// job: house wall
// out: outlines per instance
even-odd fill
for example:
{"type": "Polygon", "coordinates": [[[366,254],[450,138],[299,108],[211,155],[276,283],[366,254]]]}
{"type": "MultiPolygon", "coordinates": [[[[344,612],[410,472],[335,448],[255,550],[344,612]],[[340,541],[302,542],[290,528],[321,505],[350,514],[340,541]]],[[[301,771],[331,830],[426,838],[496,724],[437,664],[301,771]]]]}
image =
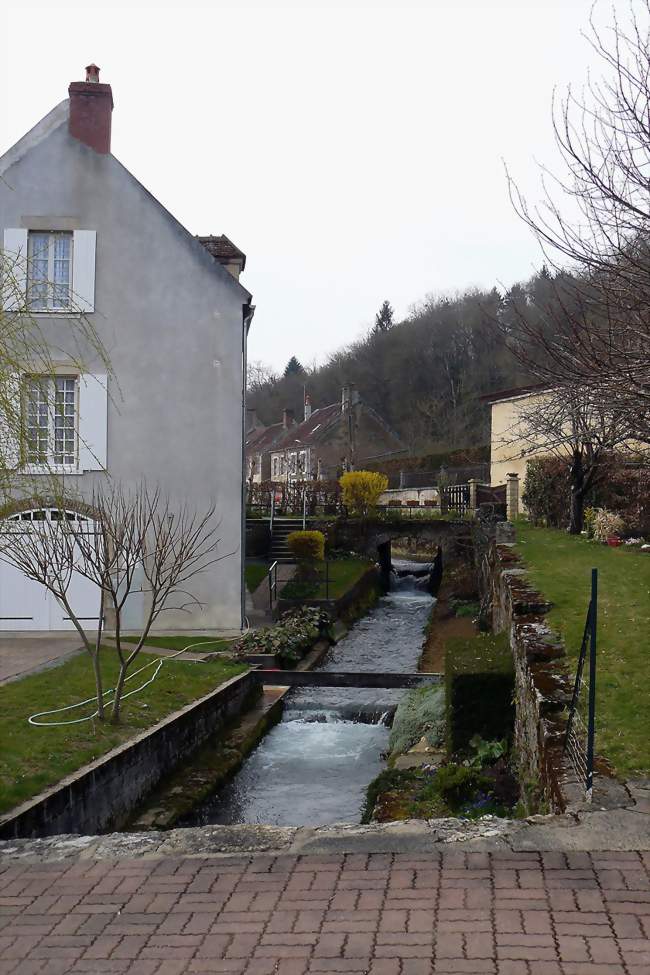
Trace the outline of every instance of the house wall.
{"type": "MultiPolygon", "coordinates": [[[[192,594],[206,604],[200,611],[163,613],[156,630],[195,629],[238,630],[241,624],[242,534],[242,397],[245,353],[242,321],[246,293],[221,266],[135,181],[113,156],[97,154],[68,135],[66,108],[64,122],[9,169],[0,182],[0,227],[29,227],[34,215],[56,227],[94,229],[97,233],[95,312],[88,316],[110,357],[113,374],[109,378],[107,474],[134,488],[143,478],[178,504],[184,502],[201,514],[214,504],[219,520],[219,555],[227,556],[191,582],[192,594]]],[[[106,475],[100,472],[66,476],[65,492],[87,500],[106,475]]],[[[48,342],[64,349],[69,345],[69,323],[65,317],[38,316],[48,342]]],[[[89,348],[80,349],[86,371],[106,371],[89,348]]]]}
{"type": "Polygon", "coordinates": [[[521,414],[524,407],[528,409],[542,398],[538,393],[492,403],[491,411],[491,485],[505,484],[507,473],[518,473],[522,492],[525,484],[527,461],[547,455],[548,451],[543,449],[541,437],[539,451],[531,449],[530,437],[525,442],[521,436],[521,414]]]}

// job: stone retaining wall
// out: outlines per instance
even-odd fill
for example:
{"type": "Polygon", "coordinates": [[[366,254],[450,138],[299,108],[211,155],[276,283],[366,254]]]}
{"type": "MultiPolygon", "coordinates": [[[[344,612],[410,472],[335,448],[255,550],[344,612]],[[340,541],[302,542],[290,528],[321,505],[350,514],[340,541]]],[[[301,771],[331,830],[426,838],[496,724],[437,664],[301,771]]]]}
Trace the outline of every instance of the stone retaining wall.
{"type": "Polygon", "coordinates": [[[212,692],[171,715],[134,739],[118,747],[93,763],[65,778],[51,789],[28,801],[0,819],[0,839],[12,839],[18,837],[42,837],[65,833],[94,834],[120,828],[149,791],[216,731],[243,711],[261,694],[261,685],[249,671],[231,679],[212,692]]]}
{"type": "Polygon", "coordinates": [[[566,708],[571,699],[572,679],[567,675],[564,663],[565,648],[545,620],[551,605],[529,583],[524,569],[512,543],[498,543],[492,538],[480,553],[483,596],[489,599],[492,626],[495,632],[509,631],[515,667],[515,744],[522,795],[530,813],[541,806],[557,812],[565,811],[567,802],[562,783],[562,766],[563,744],[566,727],[566,708]]]}

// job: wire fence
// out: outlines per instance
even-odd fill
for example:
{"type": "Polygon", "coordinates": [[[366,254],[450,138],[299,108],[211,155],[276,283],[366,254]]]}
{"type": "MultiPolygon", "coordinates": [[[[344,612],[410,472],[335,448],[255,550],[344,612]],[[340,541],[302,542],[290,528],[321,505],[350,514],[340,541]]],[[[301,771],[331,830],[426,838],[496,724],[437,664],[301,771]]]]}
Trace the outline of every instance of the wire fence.
{"type": "Polygon", "coordinates": [[[591,597],[586,617],[566,731],[564,747],[565,757],[573,769],[579,781],[584,784],[585,797],[588,802],[592,801],[594,764],[596,668],[597,631],[598,569],[592,569],[591,584],[591,597]]]}

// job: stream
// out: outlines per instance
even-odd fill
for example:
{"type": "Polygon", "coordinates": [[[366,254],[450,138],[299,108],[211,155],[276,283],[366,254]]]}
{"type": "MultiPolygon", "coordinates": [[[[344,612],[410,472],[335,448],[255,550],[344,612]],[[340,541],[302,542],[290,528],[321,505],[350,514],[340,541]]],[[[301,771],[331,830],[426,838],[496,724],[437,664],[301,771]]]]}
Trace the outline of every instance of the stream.
{"type": "MultiPolygon", "coordinates": [[[[198,806],[182,825],[222,824],[320,825],[359,822],[367,784],[386,766],[381,754],[387,749],[390,721],[403,690],[303,688],[292,690],[287,696],[282,720],[262,740],[233,779],[198,806]]],[[[330,650],[319,670],[409,672],[416,671],[433,598],[417,587],[422,583],[407,573],[412,564],[393,560],[400,577],[393,576],[393,589],[330,650]]]]}

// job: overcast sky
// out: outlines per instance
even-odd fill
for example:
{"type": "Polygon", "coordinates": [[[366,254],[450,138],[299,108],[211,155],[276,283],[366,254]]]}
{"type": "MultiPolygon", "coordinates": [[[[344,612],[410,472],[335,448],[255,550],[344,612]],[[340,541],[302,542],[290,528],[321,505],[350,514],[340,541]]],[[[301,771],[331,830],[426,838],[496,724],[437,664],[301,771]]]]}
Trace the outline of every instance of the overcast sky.
{"type": "Polygon", "coordinates": [[[84,79],[84,66],[94,60],[114,92],[112,151],[193,234],[226,233],[248,256],[243,282],[253,293],[257,309],[251,332],[250,356],[281,369],[292,354],[310,364],[364,332],[384,298],[391,300],[399,318],[428,293],[511,282],[528,276],[540,262],[538,245],[511,210],[503,168],[503,158],[531,199],[540,194],[536,160],[556,160],[549,115],[553,87],[583,82],[595,56],[579,32],[587,27],[591,0],[430,0],[426,3],[370,2],[231,3],[129,2],[63,4],[0,3],[1,64],[0,153],[4,151],[66,95],[69,81],[84,79]]]}

